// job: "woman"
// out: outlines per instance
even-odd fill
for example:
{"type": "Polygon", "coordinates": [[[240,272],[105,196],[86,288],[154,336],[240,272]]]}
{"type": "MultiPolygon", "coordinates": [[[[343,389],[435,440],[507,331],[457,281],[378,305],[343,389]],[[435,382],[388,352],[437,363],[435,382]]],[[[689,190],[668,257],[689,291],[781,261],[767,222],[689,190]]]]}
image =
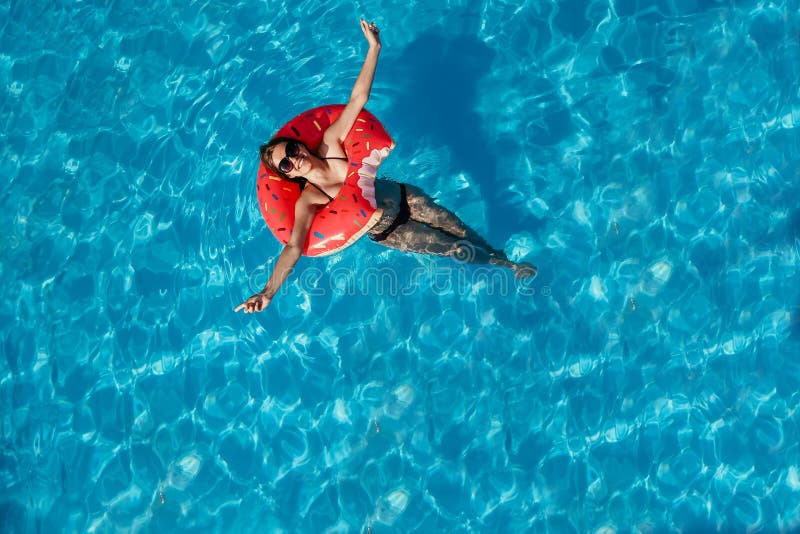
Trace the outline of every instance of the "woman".
{"type": "MultiPolygon", "coordinates": [[[[293,139],[276,138],[261,147],[261,158],[265,165],[284,178],[301,184],[302,192],[295,205],[295,218],[290,239],[282,251],[273,272],[263,290],[249,298],[234,310],[248,313],[261,311],[266,308],[300,257],[316,212],[334,198],[343,185],[348,171],[348,165],[343,146],[344,140],[368,100],[381,47],[378,28],[372,23],[368,24],[361,18],[360,25],[369,46],[366,58],[354,86],[349,100],[338,119],[325,130],[322,141],[315,153],[301,143],[293,139]]],[[[382,245],[403,251],[456,257],[474,263],[488,263],[511,268],[517,277],[535,276],[536,268],[530,264],[510,262],[504,253],[493,248],[455,215],[437,204],[418,187],[381,179],[375,182],[376,202],[382,213],[368,232],[370,239],[382,245]]]]}

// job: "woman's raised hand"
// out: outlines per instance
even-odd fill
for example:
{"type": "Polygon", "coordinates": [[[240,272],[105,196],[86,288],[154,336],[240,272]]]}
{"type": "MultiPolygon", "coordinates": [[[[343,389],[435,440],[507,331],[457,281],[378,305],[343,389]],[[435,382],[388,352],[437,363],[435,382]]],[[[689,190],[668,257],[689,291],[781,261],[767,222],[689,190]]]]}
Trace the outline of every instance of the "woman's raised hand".
{"type": "Polygon", "coordinates": [[[380,38],[380,31],[374,22],[367,23],[364,19],[360,19],[360,23],[362,31],[370,46],[379,48],[381,47],[380,38]]]}

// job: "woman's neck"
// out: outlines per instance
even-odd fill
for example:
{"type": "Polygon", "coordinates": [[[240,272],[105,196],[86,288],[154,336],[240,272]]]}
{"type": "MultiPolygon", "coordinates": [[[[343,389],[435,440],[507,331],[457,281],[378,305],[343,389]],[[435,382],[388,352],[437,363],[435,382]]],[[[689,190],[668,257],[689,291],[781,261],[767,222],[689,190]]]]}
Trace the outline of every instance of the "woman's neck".
{"type": "Polygon", "coordinates": [[[337,174],[330,160],[321,158],[315,154],[311,154],[309,160],[311,164],[311,170],[305,174],[305,178],[319,185],[340,184],[343,180],[337,174]]]}

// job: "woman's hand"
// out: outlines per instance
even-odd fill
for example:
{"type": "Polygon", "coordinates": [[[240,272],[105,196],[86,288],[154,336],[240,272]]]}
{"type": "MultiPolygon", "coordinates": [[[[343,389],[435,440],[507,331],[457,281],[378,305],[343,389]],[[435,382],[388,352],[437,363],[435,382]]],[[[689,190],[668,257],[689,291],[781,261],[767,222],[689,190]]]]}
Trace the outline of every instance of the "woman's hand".
{"type": "Polygon", "coordinates": [[[257,293],[249,298],[244,302],[237,306],[234,311],[237,312],[243,309],[245,313],[250,313],[259,312],[266,308],[270,303],[272,299],[268,297],[263,293],[257,293]]]}
{"type": "Polygon", "coordinates": [[[368,23],[363,19],[360,19],[360,23],[362,31],[370,46],[372,49],[374,47],[379,49],[381,47],[380,38],[380,31],[374,22],[368,23]]]}

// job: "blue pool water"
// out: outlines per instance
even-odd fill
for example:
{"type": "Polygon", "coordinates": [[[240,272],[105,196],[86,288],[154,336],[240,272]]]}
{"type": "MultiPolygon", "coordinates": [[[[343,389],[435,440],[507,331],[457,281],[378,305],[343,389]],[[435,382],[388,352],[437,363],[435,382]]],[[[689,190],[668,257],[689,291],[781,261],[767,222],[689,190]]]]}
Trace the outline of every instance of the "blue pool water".
{"type": "Polygon", "coordinates": [[[800,318],[800,18],[797,1],[640,0],[537,2],[301,2],[134,2],[16,1],[0,5],[0,276],[0,518],[3,532],[523,532],[787,531],[800,528],[800,318]],[[331,258],[305,260],[267,311],[257,316],[234,315],[232,309],[262,284],[280,246],[264,227],[255,199],[258,145],[294,114],[312,106],[346,99],[366,50],[356,19],[363,14],[382,27],[384,47],[369,106],[395,136],[398,146],[381,171],[427,190],[515,258],[539,265],[539,278],[521,285],[501,271],[391,251],[366,240],[331,258]]]}

